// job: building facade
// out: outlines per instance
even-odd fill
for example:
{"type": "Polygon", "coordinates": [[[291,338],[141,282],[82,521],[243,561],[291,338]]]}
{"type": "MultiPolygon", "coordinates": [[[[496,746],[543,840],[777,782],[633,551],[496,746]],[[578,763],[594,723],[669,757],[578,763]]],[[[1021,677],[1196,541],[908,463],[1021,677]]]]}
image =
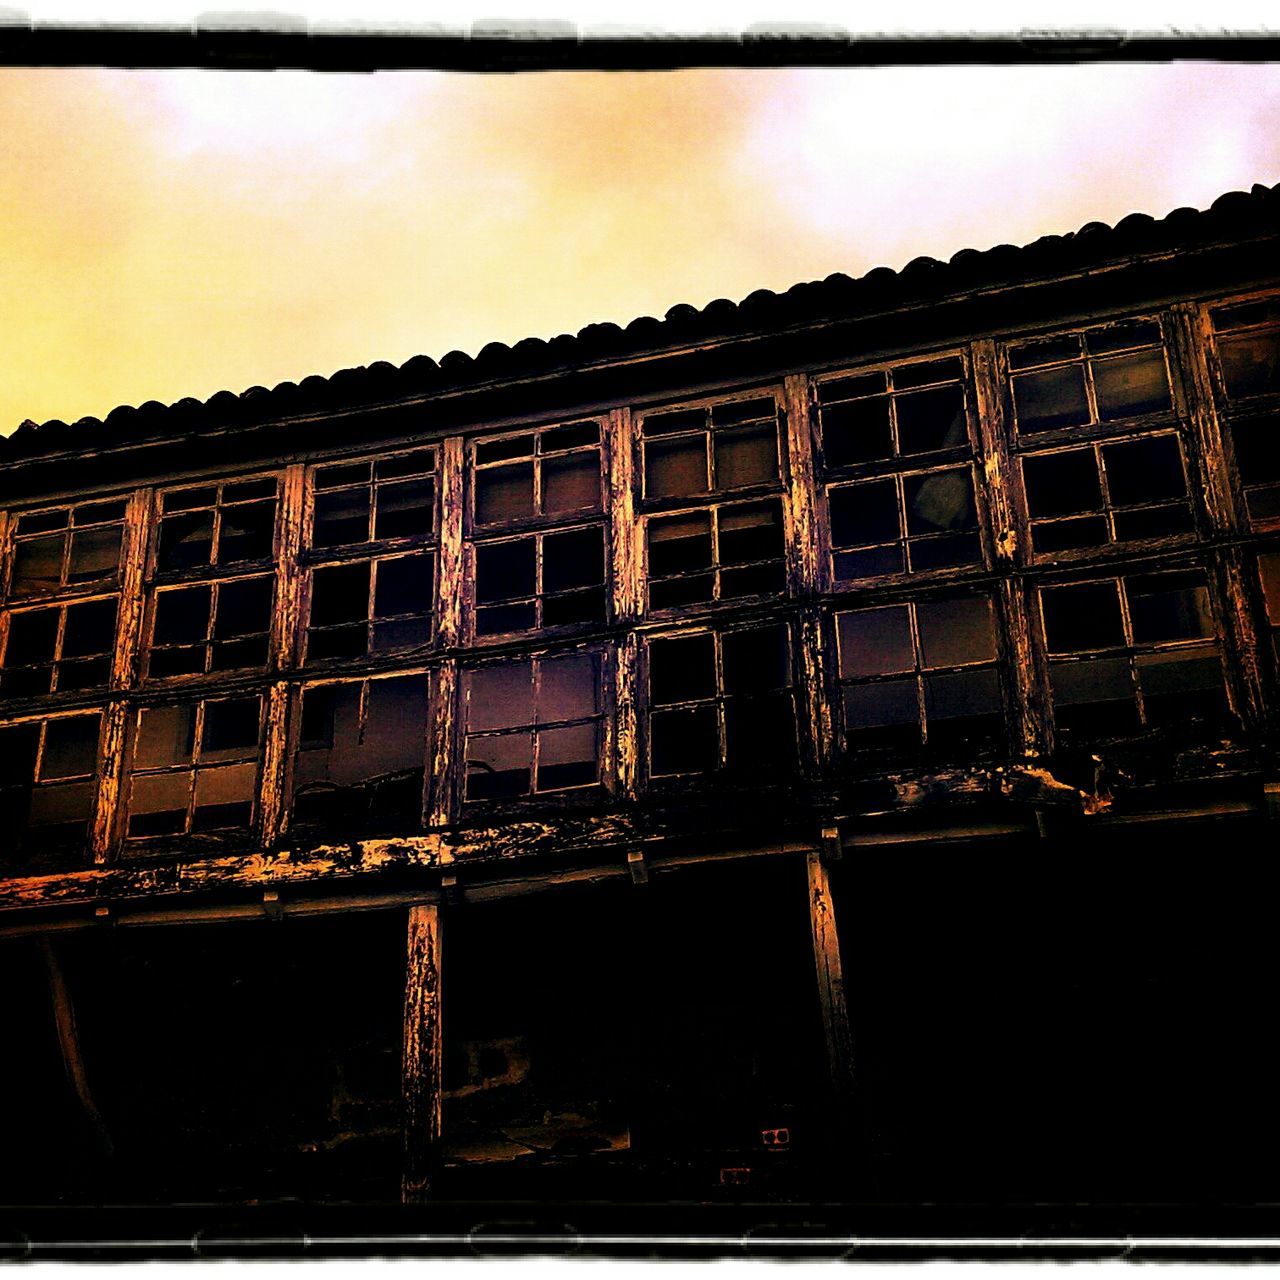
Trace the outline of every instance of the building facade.
{"type": "Polygon", "coordinates": [[[389,366],[20,430],[0,446],[0,956],[13,1002],[5,1089],[21,1113],[11,1130],[5,1203],[522,1200],[899,1202],[1274,1199],[1269,1051],[1257,1025],[1269,989],[1280,569],[1280,187],[1169,215],[825,282],[557,338],[389,366]]]}

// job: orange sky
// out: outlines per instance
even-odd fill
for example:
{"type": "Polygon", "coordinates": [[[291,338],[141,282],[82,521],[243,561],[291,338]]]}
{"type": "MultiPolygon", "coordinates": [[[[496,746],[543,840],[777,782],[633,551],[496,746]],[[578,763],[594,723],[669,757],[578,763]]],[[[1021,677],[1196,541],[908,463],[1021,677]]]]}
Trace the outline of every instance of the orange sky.
{"type": "Polygon", "coordinates": [[[438,73],[318,74],[0,69],[0,434],[24,420],[104,415],[117,404],[196,397],[369,363],[572,331],[591,321],[616,321],[825,276],[1070,230],[1085,222],[1206,204],[1224,190],[1280,181],[1280,67],[1185,64],[1126,66],[723,71],[477,76],[438,73]]]}

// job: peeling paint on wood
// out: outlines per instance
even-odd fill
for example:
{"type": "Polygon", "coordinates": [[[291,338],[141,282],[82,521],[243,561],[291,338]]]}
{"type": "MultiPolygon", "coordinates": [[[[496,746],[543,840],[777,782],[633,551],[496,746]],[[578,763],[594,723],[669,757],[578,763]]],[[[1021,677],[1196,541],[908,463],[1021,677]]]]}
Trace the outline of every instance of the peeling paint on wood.
{"type": "Polygon", "coordinates": [[[855,1088],[853,1037],[846,999],[836,918],[827,869],[819,852],[815,850],[806,855],[810,925],[828,1068],[832,1085],[832,1100],[838,1128],[846,1128],[855,1088]]]}
{"type": "Polygon", "coordinates": [[[402,1202],[410,1204],[427,1200],[438,1156],[443,1088],[441,991],[441,923],[439,906],[425,903],[408,909],[402,1064],[403,1136],[402,1202]]]}

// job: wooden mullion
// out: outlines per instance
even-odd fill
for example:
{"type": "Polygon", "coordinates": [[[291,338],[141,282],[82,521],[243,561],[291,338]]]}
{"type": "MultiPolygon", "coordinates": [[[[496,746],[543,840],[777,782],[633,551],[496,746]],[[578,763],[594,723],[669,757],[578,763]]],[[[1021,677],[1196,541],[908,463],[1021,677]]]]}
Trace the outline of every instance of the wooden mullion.
{"type": "Polygon", "coordinates": [[[435,903],[413,904],[408,911],[402,1053],[403,1149],[401,1196],[403,1203],[421,1203],[429,1197],[439,1153],[443,1086],[441,1004],[441,932],[440,909],[435,903]]]}
{"type": "Polygon", "coordinates": [[[786,488],[783,495],[783,514],[789,584],[792,594],[804,598],[819,591],[819,551],[816,527],[817,490],[811,420],[811,381],[808,375],[800,374],[784,378],[783,411],[786,427],[786,488]]]}
{"type": "MultiPolygon", "coordinates": [[[[806,855],[810,929],[814,952],[816,977],[837,1134],[847,1133],[853,1109],[855,1078],[852,1028],[847,1006],[837,926],[828,873],[820,851],[815,849],[806,855]]],[[[838,833],[832,836],[838,842],[838,833]]]]}
{"type": "Polygon", "coordinates": [[[636,517],[634,421],[630,409],[611,410],[606,424],[608,469],[606,492],[609,528],[613,615],[619,622],[629,622],[639,617],[643,611],[643,557],[640,539],[642,532],[636,517]]]}

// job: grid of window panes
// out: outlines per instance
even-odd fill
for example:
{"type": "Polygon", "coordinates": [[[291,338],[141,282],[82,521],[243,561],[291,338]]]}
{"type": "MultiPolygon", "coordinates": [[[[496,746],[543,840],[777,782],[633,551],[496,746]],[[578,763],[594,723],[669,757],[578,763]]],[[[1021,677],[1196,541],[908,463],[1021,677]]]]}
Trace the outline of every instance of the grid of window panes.
{"type": "Polygon", "coordinates": [[[7,699],[84,691],[105,688],[109,681],[116,630],[118,599],[113,596],[9,612],[0,662],[0,697],[7,699]]]}
{"type": "Polygon", "coordinates": [[[502,800],[598,786],[600,782],[603,708],[601,655],[595,651],[525,658],[483,665],[463,672],[462,707],[465,739],[465,800],[502,800]]]}
{"type": "Polygon", "coordinates": [[[996,623],[990,598],[977,595],[955,595],[840,612],[834,615],[845,744],[851,757],[919,748],[986,750],[1004,741],[1004,715],[997,669],[996,623]]]}
{"type": "Polygon", "coordinates": [[[1265,528],[1280,520],[1280,412],[1275,398],[1280,394],[1280,297],[1213,308],[1209,311],[1226,400],[1234,455],[1251,523],[1265,528]]]}
{"type": "Polygon", "coordinates": [[[314,550],[333,549],[403,539],[432,539],[436,528],[436,475],[438,451],[433,446],[409,453],[356,462],[347,462],[315,467],[312,477],[312,517],[310,545],[314,550]]]}
{"type": "Polygon", "coordinates": [[[315,568],[311,573],[306,650],[307,663],[333,659],[350,659],[420,648],[428,643],[432,635],[436,562],[435,552],[419,552],[357,560],[315,568]]]}
{"type": "Polygon", "coordinates": [[[68,590],[89,590],[117,580],[119,570],[126,505],[124,498],[17,514],[15,524],[7,597],[12,602],[68,590]]]}
{"type": "Polygon", "coordinates": [[[599,422],[581,422],[542,428],[499,437],[478,439],[471,445],[472,521],[474,527],[487,527],[540,518],[559,519],[600,512],[603,504],[601,430],[599,422]]]}
{"type": "Polygon", "coordinates": [[[1066,739],[1124,734],[1147,727],[1221,723],[1227,709],[1217,635],[1206,577],[1200,568],[1151,572],[1040,588],[1039,595],[1056,725],[1066,739]]]}
{"type": "Polygon", "coordinates": [[[268,477],[162,491],[159,497],[160,510],[156,543],[156,569],[158,573],[267,561],[273,556],[278,488],[277,477],[268,477]]]}
{"type": "Polygon", "coordinates": [[[1172,404],[1168,370],[1158,320],[1129,321],[1010,345],[1007,349],[1011,400],[1017,432],[1021,437],[1069,428],[1120,421],[1144,415],[1171,412],[1172,404]]]}
{"type": "Polygon", "coordinates": [[[153,596],[149,647],[147,651],[147,673],[150,678],[211,673],[267,666],[275,578],[270,574],[188,586],[160,588],[153,596]]]}
{"type": "Polygon", "coordinates": [[[796,729],[790,633],[785,621],[764,624],[651,637],[647,643],[648,743],[648,774],[653,779],[724,771],[730,774],[761,776],[793,770],[797,761],[796,729]]]}

